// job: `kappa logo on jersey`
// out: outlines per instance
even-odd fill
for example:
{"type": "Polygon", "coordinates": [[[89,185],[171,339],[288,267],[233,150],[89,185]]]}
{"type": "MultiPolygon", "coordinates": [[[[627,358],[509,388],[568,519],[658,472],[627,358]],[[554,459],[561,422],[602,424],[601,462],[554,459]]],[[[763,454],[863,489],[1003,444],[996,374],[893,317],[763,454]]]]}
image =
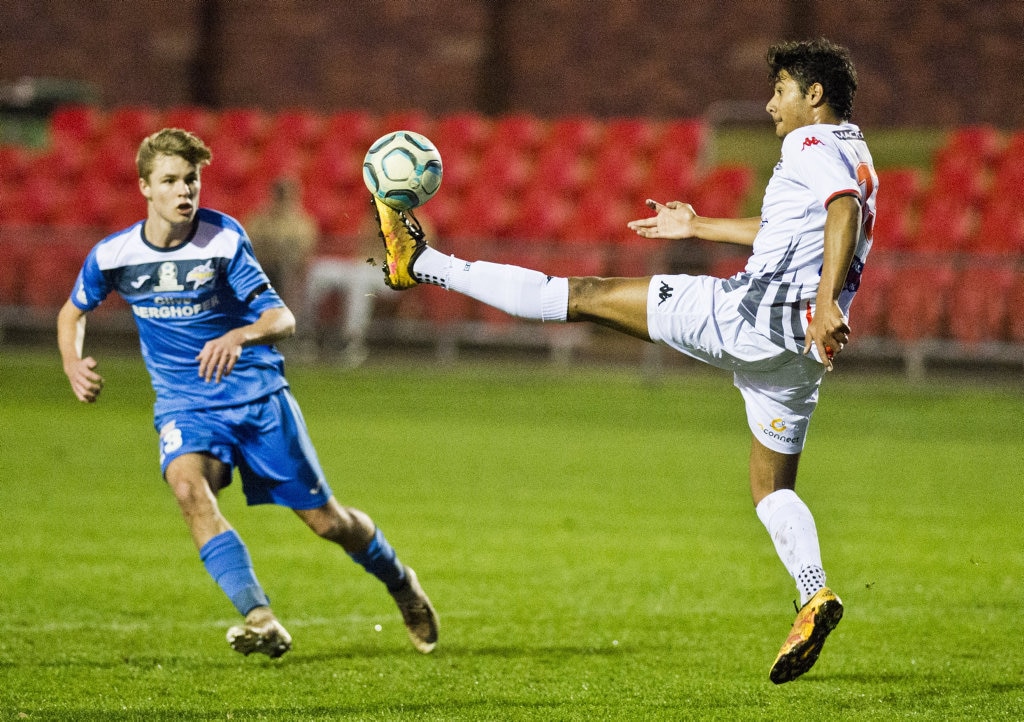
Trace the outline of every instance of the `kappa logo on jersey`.
{"type": "Polygon", "coordinates": [[[659,289],[659,305],[663,304],[667,300],[672,297],[674,292],[674,288],[670,286],[665,282],[663,281],[659,289]]]}
{"type": "Polygon", "coordinates": [[[82,305],[88,304],[88,298],[86,294],[84,282],[80,282],[78,288],[76,292],[76,300],[82,305]]]}
{"type": "Polygon", "coordinates": [[[813,136],[811,136],[804,139],[801,150],[818,145],[823,145],[822,141],[817,138],[813,136]]]}
{"type": "Polygon", "coordinates": [[[130,282],[130,284],[133,288],[137,290],[141,288],[144,283],[151,278],[151,274],[142,274],[134,281],[130,282]]]}
{"type": "Polygon", "coordinates": [[[863,134],[860,130],[840,129],[841,130],[832,131],[835,137],[841,140],[864,140],[863,134]]]}
{"type": "Polygon", "coordinates": [[[214,278],[215,272],[213,268],[213,260],[211,259],[204,264],[195,267],[190,270],[186,276],[185,283],[193,283],[193,290],[197,289],[202,285],[206,284],[214,278]]]}

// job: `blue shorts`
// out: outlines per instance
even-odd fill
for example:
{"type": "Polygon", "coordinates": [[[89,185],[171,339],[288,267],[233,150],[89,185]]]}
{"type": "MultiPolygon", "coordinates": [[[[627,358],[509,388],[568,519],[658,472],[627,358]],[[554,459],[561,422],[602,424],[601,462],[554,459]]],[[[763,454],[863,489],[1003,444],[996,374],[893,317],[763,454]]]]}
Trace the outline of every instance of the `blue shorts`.
{"type": "Polygon", "coordinates": [[[264,398],[237,406],[170,412],[156,416],[154,424],[160,436],[160,461],[162,474],[173,459],[187,453],[208,453],[227,465],[239,468],[244,494],[249,505],[272,503],[299,510],[318,508],[327,503],[332,493],[326,481],[299,407],[288,389],[284,388],[264,398]]]}

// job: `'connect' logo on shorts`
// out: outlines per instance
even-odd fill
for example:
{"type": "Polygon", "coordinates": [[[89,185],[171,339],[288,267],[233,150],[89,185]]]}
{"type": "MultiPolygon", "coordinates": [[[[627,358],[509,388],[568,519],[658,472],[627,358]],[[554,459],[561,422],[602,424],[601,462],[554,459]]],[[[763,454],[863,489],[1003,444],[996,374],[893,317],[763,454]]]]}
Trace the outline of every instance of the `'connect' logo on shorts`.
{"type": "Polygon", "coordinates": [[[766,426],[762,424],[758,424],[763,434],[768,437],[785,443],[792,444],[799,443],[802,437],[798,436],[788,436],[784,433],[788,428],[784,420],[780,418],[775,418],[766,426]]]}

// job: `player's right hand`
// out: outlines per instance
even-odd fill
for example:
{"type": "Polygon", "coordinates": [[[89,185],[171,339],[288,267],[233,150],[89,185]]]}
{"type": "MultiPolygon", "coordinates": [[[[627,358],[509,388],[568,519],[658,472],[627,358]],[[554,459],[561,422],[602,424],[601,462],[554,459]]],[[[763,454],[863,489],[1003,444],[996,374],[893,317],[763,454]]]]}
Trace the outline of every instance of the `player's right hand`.
{"type": "Polygon", "coordinates": [[[95,371],[97,364],[96,360],[91,357],[76,360],[69,369],[64,369],[72,388],[79,401],[90,403],[95,402],[101,393],[104,383],[102,376],[95,371]]]}
{"type": "Polygon", "coordinates": [[[648,198],[646,205],[656,212],[653,217],[631,221],[627,224],[629,228],[641,236],[648,238],[677,240],[694,237],[694,222],[697,217],[692,205],[674,200],[664,205],[648,198]]]}

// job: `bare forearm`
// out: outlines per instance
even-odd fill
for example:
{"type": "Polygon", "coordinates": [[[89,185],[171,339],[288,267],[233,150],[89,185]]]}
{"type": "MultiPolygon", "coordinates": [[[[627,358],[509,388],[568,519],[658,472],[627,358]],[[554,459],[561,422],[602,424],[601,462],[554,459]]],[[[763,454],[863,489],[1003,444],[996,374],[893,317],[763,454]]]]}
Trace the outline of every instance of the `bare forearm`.
{"type": "Polygon", "coordinates": [[[282,307],[265,311],[253,324],[237,329],[241,337],[240,342],[242,346],[269,344],[293,336],[295,329],[295,319],[293,313],[286,307],[282,307]]]}
{"type": "Polygon", "coordinates": [[[86,320],[86,315],[69,301],[60,310],[57,320],[57,337],[58,347],[65,369],[72,363],[81,358],[84,339],[86,320]]]}
{"type": "Polygon", "coordinates": [[[861,213],[859,201],[851,195],[834,200],[829,206],[824,232],[824,253],[822,270],[817,297],[817,305],[837,301],[841,292],[853,259],[861,221],[861,213]]]}
{"type": "Polygon", "coordinates": [[[748,246],[752,246],[755,238],[760,228],[761,221],[760,217],[738,218],[712,218],[699,216],[694,219],[695,237],[703,240],[748,246]]]}

